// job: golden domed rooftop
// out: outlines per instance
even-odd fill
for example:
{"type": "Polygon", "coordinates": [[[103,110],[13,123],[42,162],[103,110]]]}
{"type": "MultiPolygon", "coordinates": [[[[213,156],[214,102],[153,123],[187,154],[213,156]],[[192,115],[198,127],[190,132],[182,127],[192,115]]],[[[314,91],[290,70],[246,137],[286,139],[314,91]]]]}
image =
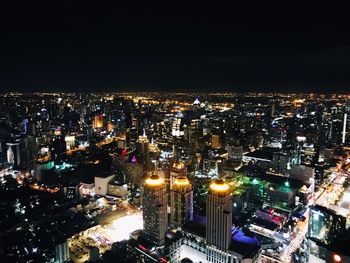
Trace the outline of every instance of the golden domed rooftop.
{"type": "Polygon", "coordinates": [[[221,193],[227,192],[229,189],[229,185],[226,183],[221,179],[217,179],[215,180],[211,183],[209,187],[211,191],[221,193]]]}
{"type": "Polygon", "coordinates": [[[190,183],[187,177],[183,176],[180,176],[176,178],[174,182],[174,186],[189,186],[190,184],[190,183]]]}
{"type": "Polygon", "coordinates": [[[161,178],[160,177],[160,176],[156,174],[153,174],[145,180],[145,185],[152,187],[156,187],[161,186],[164,184],[164,180],[161,178]]]}

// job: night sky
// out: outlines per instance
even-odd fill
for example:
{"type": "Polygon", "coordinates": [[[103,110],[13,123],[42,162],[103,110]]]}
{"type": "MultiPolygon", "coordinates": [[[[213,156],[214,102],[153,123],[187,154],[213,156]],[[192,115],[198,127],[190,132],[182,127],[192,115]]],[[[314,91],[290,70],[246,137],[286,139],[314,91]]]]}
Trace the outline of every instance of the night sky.
{"type": "Polygon", "coordinates": [[[63,1],[51,0],[44,3],[33,1],[11,1],[0,4],[0,91],[191,91],[197,92],[216,91],[288,91],[325,92],[350,91],[350,1],[334,1],[329,5],[319,6],[317,1],[302,1],[296,5],[283,6],[267,1],[240,1],[246,4],[212,5],[202,2],[181,4],[177,1],[116,1],[113,6],[100,1],[63,1]]]}

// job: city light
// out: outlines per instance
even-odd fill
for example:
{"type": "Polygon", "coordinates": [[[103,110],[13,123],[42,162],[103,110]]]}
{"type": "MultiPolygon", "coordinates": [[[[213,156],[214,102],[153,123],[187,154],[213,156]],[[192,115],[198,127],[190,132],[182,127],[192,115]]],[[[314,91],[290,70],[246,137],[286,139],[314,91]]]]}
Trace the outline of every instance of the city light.
{"type": "Polygon", "coordinates": [[[174,184],[178,186],[185,186],[190,184],[189,180],[185,177],[179,177],[175,179],[174,184]]]}
{"type": "Polygon", "coordinates": [[[106,236],[110,241],[115,242],[125,240],[130,238],[130,234],[134,231],[136,230],[143,229],[143,226],[142,213],[140,212],[131,215],[127,215],[113,221],[105,227],[106,232],[106,236]]]}
{"type": "Polygon", "coordinates": [[[342,259],[341,256],[337,255],[339,254],[334,254],[333,258],[334,260],[334,262],[341,262],[342,259]]]}
{"type": "Polygon", "coordinates": [[[160,186],[164,184],[164,180],[158,176],[152,176],[148,178],[145,181],[145,185],[152,187],[155,187],[160,186]]]}
{"type": "Polygon", "coordinates": [[[219,180],[218,180],[214,181],[214,182],[210,184],[210,189],[216,192],[225,192],[229,190],[229,185],[224,182],[225,181],[219,180]]]}

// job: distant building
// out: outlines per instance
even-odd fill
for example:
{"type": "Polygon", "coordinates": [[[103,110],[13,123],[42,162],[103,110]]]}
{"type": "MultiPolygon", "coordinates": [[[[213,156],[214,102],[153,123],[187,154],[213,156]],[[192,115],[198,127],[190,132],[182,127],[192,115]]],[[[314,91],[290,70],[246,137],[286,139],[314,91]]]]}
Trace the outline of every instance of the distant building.
{"type": "Polygon", "coordinates": [[[176,178],[178,178],[180,176],[187,176],[187,170],[184,164],[185,163],[179,162],[175,162],[170,169],[170,187],[171,189],[176,178]]]}
{"type": "Polygon", "coordinates": [[[95,194],[98,195],[105,196],[108,192],[108,184],[114,177],[114,175],[107,175],[105,176],[98,176],[94,177],[95,187],[95,194]]]}
{"type": "Polygon", "coordinates": [[[67,186],[63,186],[63,193],[66,199],[76,199],[80,198],[79,189],[79,185],[65,185],[67,186]]]}
{"type": "Polygon", "coordinates": [[[67,149],[71,149],[75,148],[75,136],[73,135],[69,135],[71,136],[65,136],[65,140],[67,149]]]}
{"type": "Polygon", "coordinates": [[[212,134],[211,137],[211,147],[214,149],[220,149],[221,147],[220,139],[220,135],[218,134],[212,134]]]}
{"type": "Polygon", "coordinates": [[[346,218],[338,214],[334,211],[324,207],[317,205],[310,208],[310,215],[309,226],[307,236],[307,243],[308,253],[306,253],[308,262],[315,262],[350,263],[350,252],[349,248],[350,238],[345,233],[346,218]]]}
{"type": "Polygon", "coordinates": [[[62,157],[66,152],[66,142],[63,135],[62,135],[60,130],[56,130],[53,137],[51,141],[51,156],[54,161],[59,161],[63,158],[62,157]]]}
{"type": "Polygon", "coordinates": [[[95,115],[93,121],[93,127],[94,129],[98,129],[103,128],[104,124],[104,116],[102,115],[95,115]]]}
{"type": "Polygon", "coordinates": [[[241,146],[229,146],[225,149],[227,149],[228,155],[228,159],[231,161],[238,163],[242,162],[243,152],[243,147],[241,146]]]}
{"type": "Polygon", "coordinates": [[[130,162],[125,163],[126,177],[126,182],[131,184],[135,184],[139,186],[141,186],[143,182],[143,174],[144,172],[143,165],[137,162],[136,156],[133,156],[130,162]]]}
{"type": "Polygon", "coordinates": [[[15,168],[19,167],[21,164],[20,144],[20,142],[19,141],[17,142],[8,142],[7,145],[7,162],[14,165],[15,168]]]}
{"type": "Polygon", "coordinates": [[[314,179],[315,175],[315,168],[303,165],[295,165],[294,167],[293,165],[291,172],[290,177],[293,178],[297,179],[303,182],[308,182],[311,180],[309,179],[314,179]]]}
{"type": "Polygon", "coordinates": [[[120,198],[126,198],[129,194],[129,190],[128,192],[127,186],[128,185],[124,184],[117,183],[112,180],[112,181],[109,182],[108,185],[107,193],[108,195],[120,198]]]}
{"type": "Polygon", "coordinates": [[[69,252],[68,241],[65,241],[65,242],[58,244],[55,247],[55,263],[60,263],[67,262],[69,259],[69,252]]]}
{"type": "Polygon", "coordinates": [[[273,171],[274,172],[278,174],[285,175],[289,172],[290,163],[290,159],[289,155],[285,152],[274,152],[272,158],[271,167],[273,171]]]}
{"type": "Polygon", "coordinates": [[[308,232],[308,238],[317,242],[321,244],[328,245],[332,243],[337,236],[344,233],[346,228],[346,218],[338,214],[334,211],[329,209],[322,206],[316,205],[310,209],[310,218],[308,232]]]}
{"type": "Polygon", "coordinates": [[[100,252],[98,247],[93,246],[88,248],[88,257],[89,262],[95,262],[99,260],[100,258],[100,252]]]}

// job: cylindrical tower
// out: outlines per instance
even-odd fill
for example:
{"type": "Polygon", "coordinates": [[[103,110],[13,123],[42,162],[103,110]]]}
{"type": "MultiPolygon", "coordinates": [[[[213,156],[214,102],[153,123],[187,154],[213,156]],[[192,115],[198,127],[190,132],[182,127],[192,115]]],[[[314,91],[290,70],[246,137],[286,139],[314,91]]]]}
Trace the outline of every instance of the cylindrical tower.
{"type": "Polygon", "coordinates": [[[187,177],[183,176],[179,176],[174,180],[170,194],[170,204],[171,208],[170,221],[171,226],[182,227],[186,223],[193,219],[193,194],[192,185],[189,181],[187,177]]]}
{"type": "Polygon", "coordinates": [[[220,179],[216,179],[210,184],[209,188],[208,197],[206,205],[206,214],[207,218],[206,233],[207,241],[208,245],[212,245],[219,249],[224,251],[228,249],[230,245],[231,241],[232,213],[232,198],[230,189],[227,183],[220,179]]]}
{"type": "Polygon", "coordinates": [[[144,230],[147,235],[151,240],[155,242],[159,245],[163,245],[165,238],[165,234],[168,228],[168,219],[167,210],[168,194],[166,189],[166,185],[163,179],[158,175],[154,173],[149,177],[145,181],[144,187],[143,202],[143,214],[144,230]]]}

